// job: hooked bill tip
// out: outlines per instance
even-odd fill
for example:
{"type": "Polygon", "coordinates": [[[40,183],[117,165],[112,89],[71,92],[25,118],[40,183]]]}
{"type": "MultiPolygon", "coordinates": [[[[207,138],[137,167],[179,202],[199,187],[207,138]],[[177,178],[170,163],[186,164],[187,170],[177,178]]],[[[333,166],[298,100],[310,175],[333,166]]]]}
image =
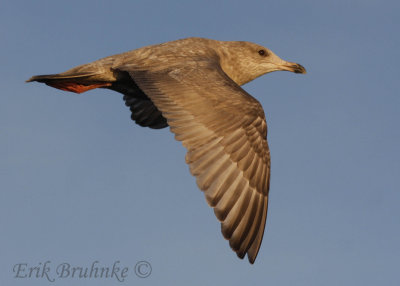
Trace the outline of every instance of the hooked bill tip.
{"type": "Polygon", "coordinates": [[[295,73],[306,74],[306,70],[303,66],[299,64],[296,64],[292,66],[294,74],[295,73]]]}

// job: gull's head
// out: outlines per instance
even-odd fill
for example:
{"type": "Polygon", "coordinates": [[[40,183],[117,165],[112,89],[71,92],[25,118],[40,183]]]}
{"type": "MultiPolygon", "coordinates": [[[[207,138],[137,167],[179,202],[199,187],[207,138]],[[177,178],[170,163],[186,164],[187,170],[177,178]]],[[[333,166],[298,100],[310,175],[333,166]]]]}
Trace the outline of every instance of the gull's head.
{"type": "Polygon", "coordinates": [[[275,71],[292,71],[290,72],[305,74],[306,72],[305,68],[300,64],[283,60],[270,50],[268,48],[249,42],[222,42],[218,53],[220,57],[220,64],[225,73],[234,80],[237,84],[242,85],[264,74],[275,71]]]}

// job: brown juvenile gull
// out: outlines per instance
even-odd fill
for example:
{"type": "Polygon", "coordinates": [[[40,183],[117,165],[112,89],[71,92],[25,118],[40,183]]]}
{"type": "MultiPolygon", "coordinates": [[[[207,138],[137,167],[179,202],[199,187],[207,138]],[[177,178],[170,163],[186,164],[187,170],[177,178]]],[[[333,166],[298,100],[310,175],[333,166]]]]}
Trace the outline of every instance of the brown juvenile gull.
{"type": "Polygon", "coordinates": [[[244,90],[240,86],[266,73],[282,70],[298,73],[306,73],[304,67],[299,64],[282,60],[269,49],[253,43],[241,41],[219,41],[201,38],[189,38],[150,46],[101,59],[91,63],[79,66],[59,74],[34,76],[27,82],[38,81],[59,89],[80,93],[96,88],[107,88],[124,94],[123,99],[132,112],[131,118],[141,126],[159,129],[169,126],[175,137],[187,148],[186,161],[208,203],[214,210],[216,216],[221,223],[222,234],[229,242],[232,248],[241,259],[247,254],[250,263],[254,263],[262,241],[267,214],[270,176],[270,153],[267,141],[267,127],[264,112],[259,102],[244,90]]]}

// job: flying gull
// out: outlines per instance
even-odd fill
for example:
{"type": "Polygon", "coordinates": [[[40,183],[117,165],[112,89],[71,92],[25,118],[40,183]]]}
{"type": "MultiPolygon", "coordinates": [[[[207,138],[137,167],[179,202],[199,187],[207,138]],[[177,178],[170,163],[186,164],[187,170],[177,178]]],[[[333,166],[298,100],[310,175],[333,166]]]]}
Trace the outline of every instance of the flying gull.
{"type": "Polygon", "coordinates": [[[207,202],[214,210],[215,215],[221,223],[222,234],[240,259],[247,254],[249,262],[253,264],[259,251],[263,236],[267,215],[270,174],[270,153],[267,141],[267,127],[263,109],[259,102],[239,86],[267,73],[280,70],[306,74],[305,68],[299,64],[282,60],[269,49],[253,43],[241,41],[219,41],[201,38],[188,38],[161,44],[149,46],[101,59],[94,62],[76,67],[59,74],[33,76],[27,82],[38,81],[59,89],[79,93],[98,88],[107,88],[123,94],[125,103],[132,112],[131,118],[140,126],[160,129],[169,126],[175,137],[187,148],[186,161],[200,189],[204,192],[207,202]]]}

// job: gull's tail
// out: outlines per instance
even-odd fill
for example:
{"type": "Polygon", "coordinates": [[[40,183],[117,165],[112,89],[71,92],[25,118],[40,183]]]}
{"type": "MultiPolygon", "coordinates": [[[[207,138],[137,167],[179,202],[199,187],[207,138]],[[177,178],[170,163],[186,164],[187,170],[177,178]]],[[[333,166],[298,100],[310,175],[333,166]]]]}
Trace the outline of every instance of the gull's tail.
{"type": "Polygon", "coordinates": [[[81,93],[89,90],[101,87],[108,87],[112,85],[112,83],[116,81],[113,71],[109,68],[102,66],[90,64],[86,64],[72,69],[63,73],[58,74],[40,75],[31,77],[31,78],[25,82],[31,82],[35,81],[40,82],[55,88],[68,91],[77,93],[81,93]]]}

